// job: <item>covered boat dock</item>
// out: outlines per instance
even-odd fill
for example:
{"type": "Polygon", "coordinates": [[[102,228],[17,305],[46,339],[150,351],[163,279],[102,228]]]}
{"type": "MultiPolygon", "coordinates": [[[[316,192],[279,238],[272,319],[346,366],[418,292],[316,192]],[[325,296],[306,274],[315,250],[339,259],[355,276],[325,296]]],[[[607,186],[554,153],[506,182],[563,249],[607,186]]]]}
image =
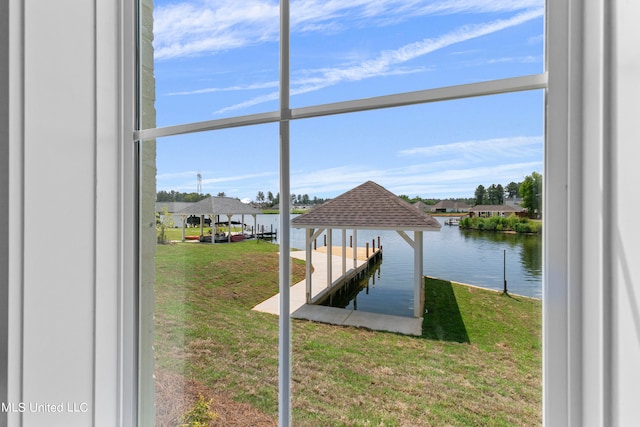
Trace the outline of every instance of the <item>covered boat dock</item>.
{"type": "MultiPolygon", "coordinates": [[[[200,217],[200,240],[204,241],[204,219],[207,214],[211,220],[212,228],[211,242],[215,243],[216,239],[215,224],[220,222],[215,218],[223,215],[227,217],[228,231],[223,238],[230,243],[233,238],[232,231],[232,217],[235,215],[240,215],[243,232],[245,227],[245,215],[249,215],[253,217],[254,223],[253,230],[257,230],[257,215],[261,213],[258,209],[237,199],[229,197],[218,196],[216,197],[209,197],[188,206],[174,213],[182,216],[182,242],[186,240],[185,232],[186,222],[186,217],[194,215],[200,217]]],[[[219,242],[221,236],[217,236],[219,242]]]]}

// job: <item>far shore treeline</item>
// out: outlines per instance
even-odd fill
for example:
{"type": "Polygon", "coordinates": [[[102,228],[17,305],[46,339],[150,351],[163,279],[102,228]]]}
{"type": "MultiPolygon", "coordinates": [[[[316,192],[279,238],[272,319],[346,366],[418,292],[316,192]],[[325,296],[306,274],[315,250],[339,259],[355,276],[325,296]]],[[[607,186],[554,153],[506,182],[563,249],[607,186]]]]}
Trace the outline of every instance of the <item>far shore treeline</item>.
{"type": "MultiPolygon", "coordinates": [[[[487,187],[481,185],[477,186],[473,197],[467,198],[423,198],[419,196],[411,197],[402,193],[399,197],[411,203],[421,202],[427,205],[434,205],[444,200],[464,203],[471,206],[482,205],[503,205],[506,198],[521,198],[520,205],[532,213],[537,213],[536,217],[541,217],[542,175],[536,171],[531,174],[525,177],[522,182],[511,182],[504,186],[500,184],[492,184],[487,187]]],[[[202,194],[195,192],[185,193],[173,190],[169,191],[162,190],[157,192],[156,202],[197,202],[212,195],[208,193],[202,194]]],[[[263,209],[270,209],[277,208],[280,202],[280,193],[275,194],[271,191],[258,191],[252,203],[263,209]]],[[[307,194],[296,194],[292,193],[290,203],[294,207],[307,207],[323,203],[330,199],[311,197],[307,194]]],[[[223,192],[219,192],[217,196],[228,196],[223,192]]]]}
{"type": "Polygon", "coordinates": [[[459,222],[460,229],[464,229],[486,231],[511,232],[529,234],[537,234],[541,233],[542,227],[542,222],[528,219],[529,218],[512,215],[508,217],[497,216],[487,217],[464,217],[459,222]]]}
{"type": "MultiPolygon", "coordinates": [[[[211,194],[200,194],[196,192],[184,193],[174,190],[168,191],[162,190],[157,193],[156,202],[197,202],[211,196],[211,194]]],[[[275,195],[270,190],[266,194],[260,190],[252,202],[264,209],[276,207],[280,202],[279,192],[275,195]]],[[[308,194],[291,194],[291,203],[293,206],[300,205],[309,206],[323,203],[329,199],[315,197],[311,198],[308,194]]],[[[227,197],[226,192],[220,192],[215,196],[222,197],[227,197]]]]}

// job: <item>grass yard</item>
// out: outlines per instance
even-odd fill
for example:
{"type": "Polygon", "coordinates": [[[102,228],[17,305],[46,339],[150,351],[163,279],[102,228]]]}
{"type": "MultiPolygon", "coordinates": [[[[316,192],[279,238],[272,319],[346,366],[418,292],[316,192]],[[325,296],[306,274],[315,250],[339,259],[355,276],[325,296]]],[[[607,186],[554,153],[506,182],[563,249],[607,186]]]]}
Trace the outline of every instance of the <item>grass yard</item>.
{"type": "MultiPolygon", "coordinates": [[[[344,426],[541,425],[541,301],[517,297],[429,278],[425,284],[426,315],[423,325],[423,337],[414,337],[296,320],[292,322],[293,426],[344,426]]],[[[232,244],[207,245],[194,243],[159,245],[156,258],[156,357],[158,425],[175,426],[200,394],[212,400],[211,409],[217,416],[213,425],[248,426],[276,426],[278,403],[278,317],[250,310],[253,306],[278,292],[278,247],[266,242],[246,241],[232,244]]],[[[304,264],[295,260],[292,264],[293,283],[304,278],[304,264]]]]}

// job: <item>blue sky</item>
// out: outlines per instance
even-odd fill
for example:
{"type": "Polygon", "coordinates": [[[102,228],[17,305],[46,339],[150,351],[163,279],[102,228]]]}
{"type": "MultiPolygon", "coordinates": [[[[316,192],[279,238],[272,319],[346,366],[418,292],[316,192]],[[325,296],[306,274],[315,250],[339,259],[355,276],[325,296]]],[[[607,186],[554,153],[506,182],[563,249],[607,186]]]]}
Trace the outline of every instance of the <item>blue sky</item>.
{"type": "MultiPolygon", "coordinates": [[[[543,72],[544,1],[534,0],[367,0],[300,0],[291,2],[291,107],[298,107],[538,73],[543,72]]],[[[503,184],[521,180],[533,171],[542,172],[543,92],[533,91],[296,121],[291,123],[291,193],[325,198],[335,196],[370,179],[399,194],[429,198],[472,197],[477,185],[503,184]]],[[[270,0],[199,0],[180,2],[155,0],[154,31],[157,125],[162,126],[278,110],[278,2],[270,0]]],[[[258,191],[278,192],[278,126],[274,124],[158,139],[157,150],[157,190],[196,191],[198,173],[202,174],[203,193],[219,194],[254,200],[258,191]]]]}

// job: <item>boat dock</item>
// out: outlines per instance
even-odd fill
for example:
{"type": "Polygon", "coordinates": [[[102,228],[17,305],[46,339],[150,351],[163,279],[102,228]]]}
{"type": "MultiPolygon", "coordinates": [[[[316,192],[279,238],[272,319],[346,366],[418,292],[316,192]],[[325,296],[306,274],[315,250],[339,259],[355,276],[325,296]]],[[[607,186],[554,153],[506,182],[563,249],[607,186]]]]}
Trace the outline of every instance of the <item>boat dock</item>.
{"type": "MultiPolygon", "coordinates": [[[[357,247],[357,255],[356,266],[346,271],[344,276],[340,267],[342,263],[342,247],[333,247],[331,257],[327,256],[327,247],[321,247],[312,251],[312,260],[313,270],[312,277],[311,298],[312,304],[307,304],[306,287],[305,279],[290,287],[290,313],[292,318],[310,320],[324,323],[348,326],[362,327],[374,330],[385,331],[418,336],[422,334],[422,318],[417,318],[380,314],[319,305],[318,302],[329,298],[347,284],[365,274],[369,267],[381,259],[382,255],[380,248],[367,252],[367,248],[357,247]],[[331,275],[331,285],[327,286],[329,271],[331,275]],[[328,259],[331,259],[332,268],[329,267],[328,259]]],[[[280,305],[280,294],[277,294],[254,307],[253,310],[279,315],[280,305]]],[[[306,260],[306,251],[295,251],[290,253],[292,258],[306,260]]],[[[348,252],[352,252],[353,248],[348,248],[348,252]]]]}
{"type": "Polygon", "coordinates": [[[444,222],[445,225],[454,226],[459,226],[459,223],[461,219],[460,217],[451,217],[444,222]]]}
{"type": "MultiPolygon", "coordinates": [[[[337,279],[332,278],[331,284],[325,287],[312,281],[312,289],[311,304],[326,305],[332,306],[331,301],[335,295],[341,296],[345,293],[350,292],[353,285],[360,281],[368,272],[371,267],[382,260],[382,247],[371,249],[367,246],[366,248],[357,248],[356,253],[357,265],[339,276],[337,279]],[[313,293],[313,286],[321,288],[313,293]]],[[[332,256],[338,258],[342,263],[342,247],[332,247],[332,256]]],[[[326,254],[328,248],[325,246],[315,250],[320,253],[326,254]]],[[[352,252],[353,248],[348,248],[347,252],[352,252]]],[[[320,283],[323,283],[322,279],[318,278],[320,283]]],[[[353,262],[350,258],[347,262],[353,262]]],[[[324,283],[327,283],[326,278],[324,283]]]]}

